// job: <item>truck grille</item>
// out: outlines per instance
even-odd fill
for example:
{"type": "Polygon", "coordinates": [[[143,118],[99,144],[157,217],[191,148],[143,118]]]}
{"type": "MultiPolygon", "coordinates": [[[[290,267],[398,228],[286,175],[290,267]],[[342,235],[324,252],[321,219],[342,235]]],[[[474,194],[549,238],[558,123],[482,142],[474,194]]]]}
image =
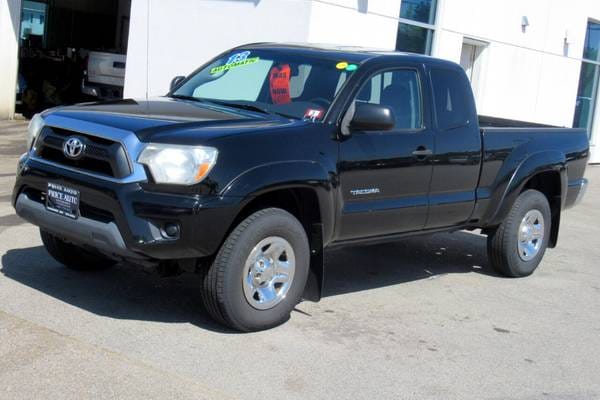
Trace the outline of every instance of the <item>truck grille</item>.
{"type": "Polygon", "coordinates": [[[36,142],[36,156],[42,159],[91,173],[114,178],[121,179],[131,174],[132,172],[125,150],[121,144],[117,142],[94,136],[58,128],[46,126],[42,130],[36,142]],[[64,154],[63,149],[64,144],[69,137],[76,137],[82,141],[85,145],[82,157],[76,160],[69,158],[64,154]]]}

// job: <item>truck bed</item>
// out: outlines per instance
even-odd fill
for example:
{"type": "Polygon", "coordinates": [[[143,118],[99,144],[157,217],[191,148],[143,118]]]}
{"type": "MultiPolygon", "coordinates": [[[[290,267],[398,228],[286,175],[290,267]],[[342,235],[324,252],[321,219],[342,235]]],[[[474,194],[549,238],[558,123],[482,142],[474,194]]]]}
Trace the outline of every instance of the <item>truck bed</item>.
{"type": "Polygon", "coordinates": [[[587,131],[583,129],[544,127],[480,127],[483,147],[482,164],[479,184],[477,192],[478,202],[476,213],[481,219],[493,224],[498,215],[503,215],[499,210],[499,206],[505,199],[511,187],[517,185],[520,178],[519,171],[527,168],[527,164],[543,157],[543,165],[549,166],[562,181],[557,182],[558,186],[566,186],[561,208],[567,208],[575,203],[577,190],[569,190],[581,184],[589,155],[589,149],[587,131]]]}

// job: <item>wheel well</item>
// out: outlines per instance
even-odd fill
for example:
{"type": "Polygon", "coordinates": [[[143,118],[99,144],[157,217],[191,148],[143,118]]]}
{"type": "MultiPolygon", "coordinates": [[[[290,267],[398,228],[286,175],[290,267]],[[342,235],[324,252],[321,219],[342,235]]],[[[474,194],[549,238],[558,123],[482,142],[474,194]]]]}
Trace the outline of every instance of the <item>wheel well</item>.
{"type": "Polygon", "coordinates": [[[560,174],[555,171],[547,171],[535,175],[528,180],[525,184],[522,191],[530,189],[534,189],[539,191],[546,195],[550,204],[557,199],[560,203],[561,189],[561,183],[560,174]]]}
{"type": "Polygon", "coordinates": [[[283,209],[295,216],[304,227],[309,241],[310,251],[310,272],[303,296],[304,300],[319,301],[321,297],[324,279],[323,232],[319,201],[316,192],[309,188],[287,188],[272,191],[259,195],[245,205],[232,224],[230,231],[251,214],[262,209],[274,207],[283,209]]]}
{"type": "Polygon", "coordinates": [[[561,205],[561,177],[559,173],[555,171],[547,171],[535,175],[528,180],[523,187],[522,192],[526,190],[533,189],[539,191],[545,195],[550,206],[552,217],[552,221],[551,234],[549,242],[549,247],[555,247],[558,239],[558,235],[560,219],[561,205]]]}
{"type": "Polygon", "coordinates": [[[273,207],[282,209],[287,211],[298,219],[304,227],[310,240],[311,225],[321,223],[321,218],[318,199],[314,190],[306,188],[291,188],[276,190],[259,195],[246,204],[234,221],[232,225],[232,229],[242,221],[253,213],[262,209],[273,207]]]}

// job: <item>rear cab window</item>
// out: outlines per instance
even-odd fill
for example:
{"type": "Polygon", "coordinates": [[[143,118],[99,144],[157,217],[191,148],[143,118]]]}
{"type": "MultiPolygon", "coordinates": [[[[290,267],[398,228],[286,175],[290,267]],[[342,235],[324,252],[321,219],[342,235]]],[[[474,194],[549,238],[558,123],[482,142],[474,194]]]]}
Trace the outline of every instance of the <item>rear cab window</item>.
{"type": "Polygon", "coordinates": [[[440,68],[436,67],[431,69],[431,79],[433,87],[435,111],[439,130],[448,130],[468,125],[476,118],[474,100],[469,81],[463,71],[446,68],[440,68]]]}

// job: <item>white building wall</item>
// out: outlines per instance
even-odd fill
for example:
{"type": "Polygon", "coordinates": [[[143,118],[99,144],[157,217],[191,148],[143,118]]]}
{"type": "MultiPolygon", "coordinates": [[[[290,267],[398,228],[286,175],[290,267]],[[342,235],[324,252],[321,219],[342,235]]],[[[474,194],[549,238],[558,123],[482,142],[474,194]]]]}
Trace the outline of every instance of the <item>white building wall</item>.
{"type": "Polygon", "coordinates": [[[149,10],[149,0],[132,0],[129,31],[128,46],[124,92],[125,98],[143,98],[148,96],[148,32],[149,10]]]}
{"type": "Polygon", "coordinates": [[[13,118],[16,98],[16,88],[18,64],[18,44],[21,2],[20,0],[2,0],[0,3],[0,119],[9,119],[13,118]]]}
{"type": "Polygon", "coordinates": [[[444,2],[442,29],[437,32],[437,56],[459,62],[464,37],[490,42],[483,55],[487,64],[479,81],[478,109],[481,114],[512,119],[568,126],[572,123],[578,84],[580,62],[563,56],[564,33],[568,30],[573,44],[569,53],[582,53],[586,21],[568,14],[557,24],[549,26],[553,12],[558,11],[554,0],[532,0],[525,2],[518,0],[506,0],[502,2],[483,2],[475,0],[454,0],[444,2]],[[523,33],[520,21],[526,15],[530,24],[523,33]],[[558,102],[562,107],[554,107],[558,102]]]}
{"type": "Polygon", "coordinates": [[[125,88],[125,97],[138,97],[164,95],[168,90],[171,79],[178,75],[187,75],[218,54],[228,49],[242,44],[265,41],[307,42],[310,17],[310,2],[299,0],[246,0],[232,1],[210,0],[177,0],[173,1],[155,0],[133,0],[130,24],[130,36],[125,88]]]}
{"type": "MultiPolygon", "coordinates": [[[[588,19],[600,20],[600,3],[596,0],[574,0],[567,2],[560,0],[506,0],[499,2],[472,0],[445,0],[440,5],[441,22],[436,37],[435,56],[459,62],[464,38],[475,39],[489,43],[482,56],[482,74],[479,78],[476,95],[479,113],[483,115],[570,127],[573,122],[585,36],[588,19]],[[523,15],[527,17],[529,25],[523,32],[521,24],[523,15]],[[568,44],[568,52],[565,52],[565,38],[568,44]]],[[[599,105],[592,140],[594,162],[600,162],[600,154],[595,153],[595,145],[599,142],[600,130],[599,105]]]]}
{"type": "Polygon", "coordinates": [[[400,2],[387,0],[321,0],[312,2],[312,11],[310,19],[309,43],[331,43],[352,46],[360,46],[393,50],[395,48],[398,24],[397,17],[400,11],[400,2]]]}

